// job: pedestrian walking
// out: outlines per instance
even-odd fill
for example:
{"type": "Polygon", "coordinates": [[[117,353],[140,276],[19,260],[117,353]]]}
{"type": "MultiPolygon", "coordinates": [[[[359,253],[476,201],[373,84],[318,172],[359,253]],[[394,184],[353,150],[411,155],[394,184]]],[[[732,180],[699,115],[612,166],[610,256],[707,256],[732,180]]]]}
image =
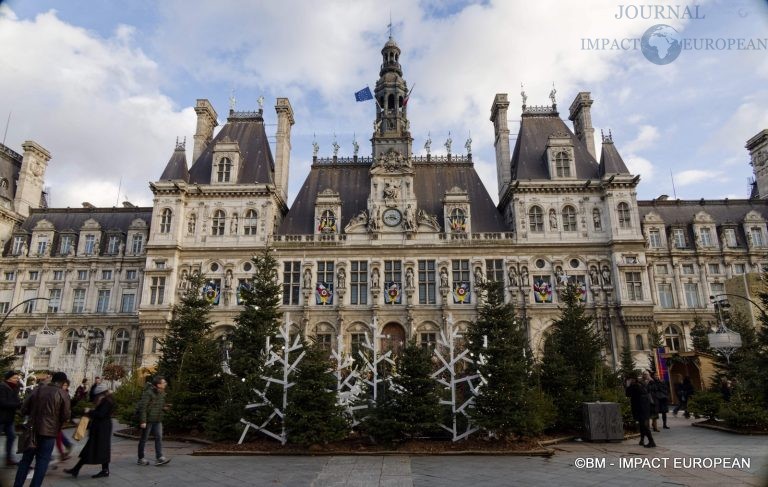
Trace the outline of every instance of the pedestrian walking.
{"type": "Polygon", "coordinates": [[[50,382],[37,387],[25,400],[21,408],[22,415],[29,415],[29,423],[33,429],[36,440],[35,446],[24,451],[22,458],[18,465],[14,487],[22,487],[25,482],[32,460],[35,459],[34,473],[30,487],[40,487],[47,472],[56,438],[63,425],[69,418],[71,414],[69,395],[60,387],[68,379],[64,372],[55,372],[52,377],[50,382]]]}
{"type": "Polygon", "coordinates": [[[649,423],[651,413],[650,394],[647,387],[647,381],[643,378],[637,377],[631,378],[627,381],[625,392],[626,396],[630,398],[631,410],[635,421],[637,421],[640,432],[640,445],[649,448],[657,447],[651,433],[649,423]],[[644,443],[647,436],[648,442],[644,443]]]}
{"type": "Polygon", "coordinates": [[[652,372],[649,387],[649,392],[651,393],[655,407],[655,413],[652,417],[652,427],[653,431],[658,432],[658,417],[661,416],[664,429],[668,429],[667,420],[669,393],[669,389],[667,383],[660,380],[656,374],[652,372]]]}
{"type": "Polygon", "coordinates": [[[162,422],[164,412],[166,408],[165,398],[166,398],[165,390],[167,386],[167,382],[163,376],[155,376],[152,381],[152,385],[144,390],[138,406],[139,427],[142,431],[138,446],[138,456],[137,465],[148,466],[150,462],[145,457],[145,445],[150,434],[154,435],[156,461],[154,465],[158,466],[167,464],[170,460],[163,455],[162,448],[163,425],[162,422]]]}
{"type": "MultiPolygon", "coordinates": [[[[57,435],[56,442],[56,448],[59,454],[60,461],[65,461],[69,459],[70,455],[73,445],[71,441],[67,437],[61,429],[57,435]]],[[[69,391],[69,381],[65,381],[62,385],[62,388],[68,395],[69,391]]]]}
{"type": "Polygon", "coordinates": [[[83,378],[81,383],[76,389],[72,403],[72,408],[79,402],[86,399],[89,394],[88,378],[83,378]]]}
{"type": "Polygon", "coordinates": [[[0,428],[6,436],[6,465],[10,466],[19,464],[14,457],[13,451],[15,438],[15,416],[16,412],[21,406],[21,401],[19,395],[20,383],[20,375],[15,371],[9,371],[4,374],[4,380],[0,385],[0,428]]]}
{"type": "Polygon", "coordinates": [[[682,408],[685,412],[685,417],[689,419],[690,415],[687,409],[688,401],[694,392],[693,386],[691,382],[690,377],[686,376],[681,383],[678,383],[676,387],[676,392],[678,399],[678,403],[672,412],[676,416],[682,408]]]}
{"type": "Polygon", "coordinates": [[[72,468],[63,471],[77,478],[83,465],[88,464],[101,464],[101,470],[91,478],[109,477],[109,467],[111,456],[112,417],[115,407],[115,403],[107,385],[101,382],[94,390],[96,400],[94,409],[85,409],[85,415],[91,419],[88,425],[88,439],[80,453],[80,461],[72,468]]]}
{"type": "Polygon", "coordinates": [[[95,401],[95,390],[97,386],[101,383],[101,377],[97,376],[94,379],[94,384],[91,386],[88,397],[89,397],[89,402],[94,403],[95,401]]]}

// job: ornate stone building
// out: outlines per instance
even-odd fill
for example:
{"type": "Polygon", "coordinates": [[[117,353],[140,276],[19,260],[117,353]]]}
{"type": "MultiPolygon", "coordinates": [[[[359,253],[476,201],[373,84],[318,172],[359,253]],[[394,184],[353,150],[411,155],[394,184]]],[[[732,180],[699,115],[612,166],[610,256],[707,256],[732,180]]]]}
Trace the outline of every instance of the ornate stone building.
{"type": "Polygon", "coordinates": [[[340,335],[348,347],[356,348],[375,321],[387,347],[397,348],[408,339],[431,345],[448,319],[464,328],[477,316],[477,284],[485,280],[503,281],[507,299],[515,304],[526,322],[532,347],[539,352],[546,329],[558,314],[559,294],[568,281],[579,284],[584,302],[606,340],[605,361],[615,367],[622,347],[628,346],[641,361],[648,352],[647,328],[656,323],[673,353],[691,351],[689,331],[695,317],[714,323],[714,311],[708,296],[723,292],[725,280],[735,275],[760,271],[768,262],[766,239],[768,176],[763,174],[768,146],[768,129],[748,141],[757,180],[749,200],[636,200],[639,176],[630,174],[609,133],[603,136],[599,159],[594,144],[590,93],[580,92],[567,110],[573,129],[561,118],[554,89],[548,106],[530,106],[523,92],[520,128],[512,148],[507,123],[510,104],[507,94],[496,94],[489,113],[495,136],[499,204],[495,205],[474,169],[470,139],[457,154],[450,139],[444,143],[448,155],[431,155],[431,139],[425,144],[427,156],[414,156],[408,113],[408,89],[401,66],[399,46],[391,39],[383,46],[379,78],[374,88],[375,110],[370,155],[339,156],[337,144],[329,157],[320,157],[316,146],[310,171],[290,209],[287,200],[293,111],[287,98],[276,99],[276,149],[273,156],[267,137],[264,111],[242,112],[231,110],[223,127],[214,135],[217,114],[208,100],[196,100],[197,125],[191,166],[187,164],[183,145],[178,145],[158,180],[150,184],[154,197],[152,208],[36,210],[17,224],[0,263],[1,271],[25,277],[24,282],[0,283],[2,301],[12,307],[34,291],[42,297],[61,287],[61,307],[46,314],[39,304],[27,316],[13,315],[8,321],[13,335],[38,332],[46,320],[61,336],[47,363],[54,369],[67,354],[69,333],[101,328],[109,350],[115,350],[117,330],[127,330],[126,361],[151,367],[160,355],[157,344],[190,273],[203,272],[209,282],[204,292],[214,304],[215,335],[226,342],[239,308],[237,289],[254,272],[249,258],[269,244],[279,260],[283,310],[296,331],[312,335],[329,348],[340,335]],[[19,252],[24,245],[35,250],[44,234],[57,250],[67,234],[73,234],[73,252],[19,252]],[[129,313],[116,299],[135,291],[135,307],[129,313]],[[85,306],[74,308],[74,290],[86,289],[85,306]],[[131,243],[139,234],[148,239],[138,253],[131,243]],[[127,247],[109,251],[113,235],[127,247]],[[36,279],[26,279],[32,268],[46,269],[36,279]],[[108,288],[112,297],[104,309],[100,296],[108,288]],[[89,234],[101,243],[87,251],[89,234]],[[136,280],[124,275],[136,268],[136,280]]]}

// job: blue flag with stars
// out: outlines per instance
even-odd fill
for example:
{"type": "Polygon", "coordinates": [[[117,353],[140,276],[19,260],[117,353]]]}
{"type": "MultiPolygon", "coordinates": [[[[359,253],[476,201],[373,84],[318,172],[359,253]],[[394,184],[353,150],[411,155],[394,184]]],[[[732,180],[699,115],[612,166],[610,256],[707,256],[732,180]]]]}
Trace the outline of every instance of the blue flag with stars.
{"type": "Polygon", "coordinates": [[[355,98],[357,102],[360,102],[373,99],[373,96],[369,87],[366,86],[365,88],[355,93],[355,98]]]}

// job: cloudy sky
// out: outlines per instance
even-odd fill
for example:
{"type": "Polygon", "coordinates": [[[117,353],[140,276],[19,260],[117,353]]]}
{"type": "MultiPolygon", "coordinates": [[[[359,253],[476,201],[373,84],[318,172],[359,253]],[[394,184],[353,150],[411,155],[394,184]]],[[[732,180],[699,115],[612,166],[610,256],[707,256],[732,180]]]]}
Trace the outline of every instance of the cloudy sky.
{"type": "MultiPolygon", "coordinates": [[[[6,145],[20,153],[23,140],[34,139],[54,155],[46,176],[53,206],[78,206],[84,201],[108,207],[126,199],[136,204],[152,204],[148,182],[158,179],[178,137],[186,137],[189,158],[195,124],[194,104],[197,97],[210,99],[223,123],[233,89],[238,110],[256,109],[258,96],[264,96],[269,134],[275,130],[274,98],[289,97],[295,112],[289,198],[294,198],[309,168],[313,136],[319,141],[321,155],[330,155],[334,134],[341,146],[340,155],[351,155],[353,136],[361,143],[361,153],[368,152],[375,105],[354,102],[353,92],[375,84],[391,13],[394,36],[403,52],[400,59],[408,85],[415,87],[408,107],[415,152],[420,153],[429,132],[434,153],[440,153],[450,130],[455,152],[471,133],[475,163],[493,198],[497,199],[490,105],[496,93],[510,93],[510,126],[514,141],[520,118],[520,85],[524,82],[529,104],[546,105],[554,82],[562,118],[576,93],[589,90],[595,100],[592,113],[596,131],[612,129],[614,141],[633,173],[641,175],[639,198],[650,199],[664,193],[682,198],[746,198],[751,171],[744,141],[768,126],[768,54],[765,50],[684,50],[673,63],[658,66],[645,59],[640,50],[586,50],[584,39],[638,39],[651,26],[661,23],[674,27],[683,39],[768,39],[768,2],[761,0],[700,0],[697,19],[616,18],[620,13],[617,0],[457,1],[422,0],[356,1],[268,0],[166,1],[7,0],[0,5],[0,124],[6,145]]],[[[654,5],[687,5],[683,2],[654,2],[654,5]]]]}

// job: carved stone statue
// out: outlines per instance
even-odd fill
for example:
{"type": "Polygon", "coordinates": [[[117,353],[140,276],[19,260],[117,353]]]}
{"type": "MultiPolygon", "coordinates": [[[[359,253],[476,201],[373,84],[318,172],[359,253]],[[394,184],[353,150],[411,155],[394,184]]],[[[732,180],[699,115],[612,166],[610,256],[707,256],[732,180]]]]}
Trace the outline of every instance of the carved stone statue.
{"type": "Polygon", "coordinates": [[[335,141],[335,137],[332,145],[333,151],[333,156],[336,157],[338,156],[338,152],[340,148],[340,146],[336,140],[335,141]]]}
{"type": "Polygon", "coordinates": [[[414,210],[410,204],[408,204],[405,213],[405,230],[415,230],[416,227],[414,210]]]}
{"type": "Polygon", "coordinates": [[[231,221],[230,230],[230,234],[236,235],[238,232],[238,225],[239,221],[237,213],[233,214],[231,221]]]}
{"type": "Polygon", "coordinates": [[[549,214],[549,221],[550,229],[555,230],[557,229],[557,218],[556,213],[554,209],[550,209],[549,214]]]}
{"type": "Polygon", "coordinates": [[[611,274],[609,269],[607,266],[603,266],[601,273],[604,285],[611,285],[611,274]]]}
{"type": "Polygon", "coordinates": [[[226,289],[230,289],[232,286],[233,273],[229,268],[226,272],[224,281],[225,287],[226,289]]]}
{"type": "Polygon", "coordinates": [[[452,154],[451,153],[452,140],[450,134],[450,130],[448,136],[448,137],[444,145],[448,154],[452,154]]]}
{"type": "Polygon", "coordinates": [[[378,290],[380,286],[379,276],[379,272],[378,268],[374,268],[372,271],[371,276],[371,283],[372,289],[376,289],[378,290]]]}
{"type": "Polygon", "coordinates": [[[118,247],[118,255],[122,255],[121,256],[125,254],[125,242],[121,241],[118,247]]]}
{"type": "Polygon", "coordinates": [[[476,266],[474,272],[475,286],[479,286],[483,284],[485,280],[480,266],[476,266]]]}
{"type": "Polygon", "coordinates": [[[356,156],[358,155],[359,149],[359,145],[355,138],[354,140],[353,138],[352,146],[353,144],[353,155],[356,156]]]}
{"type": "Polygon", "coordinates": [[[443,267],[440,272],[440,287],[443,288],[448,288],[448,275],[447,268],[443,267]]]}
{"type": "Polygon", "coordinates": [[[179,286],[178,286],[180,290],[186,290],[188,286],[189,281],[188,280],[188,274],[187,270],[183,270],[181,273],[181,277],[179,282],[179,286]]]}
{"type": "Polygon", "coordinates": [[[406,271],[406,288],[411,289],[415,288],[414,287],[414,273],[412,268],[408,267],[406,271]]]}
{"type": "Polygon", "coordinates": [[[599,285],[599,278],[597,269],[595,266],[591,266],[589,272],[591,285],[595,286],[599,285]]]}
{"type": "Polygon", "coordinates": [[[510,266],[508,270],[508,275],[510,286],[514,287],[518,286],[518,279],[519,277],[518,272],[516,268],[512,266],[510,266]]]}
{"type": "Polygon", "coordinates": [[[467,151],[467,154],[471,154],[472,152],[471,146],[472,142],[472,140],[471,135],[466,141],[464,146],[467,151]]]}
{"type": "Polygon", "coordinates": [[[315,141],[314,140],[312,144],[313,148],[313,157],[316,157],[319,151],[319,144],[315,141]]]}
{"type": "Polygon", "coordinates": [[[525,107],[527,103],[527,96],[522,83],[521,84],[521,94],[520,92],[522,99],[522,105],[525,107]]]}
{"type": "Polygon", "coordinates": [[[432,143],[431,136],[428,132],[428,136],[426,141],[424,145],[424,149],[426,150],[427,155],[429,155],[431,151],[431,145],[432,143]]]}
{"type": "Polygon", "coordinates": [[[345,269],[342,267],[338,269],[337,276],[337,284],[338,288],[343,289],[345,288],[345,284],[346,276],[345,269]]]}
{"type": "Polygon", "coordinates": [[[312,275],[311,270],[307,268],[304,272],[303,279],[303,288],[306,289],[311,289],[312,287],[312,275]]]}
{"type": "Polygon", "coordinates": [[[521,285],[526,286],[530,285],[529,284],[529,275],[527,266],[523,266],[521,269],[521,285]]]}
{"type": "Polygon", "coordinates": [[[394,183],[386,182],[383,192],[384,199],[386,204],[393,203],[399,199],[400,194],[400,190],[399,185],[394,183]]]}

